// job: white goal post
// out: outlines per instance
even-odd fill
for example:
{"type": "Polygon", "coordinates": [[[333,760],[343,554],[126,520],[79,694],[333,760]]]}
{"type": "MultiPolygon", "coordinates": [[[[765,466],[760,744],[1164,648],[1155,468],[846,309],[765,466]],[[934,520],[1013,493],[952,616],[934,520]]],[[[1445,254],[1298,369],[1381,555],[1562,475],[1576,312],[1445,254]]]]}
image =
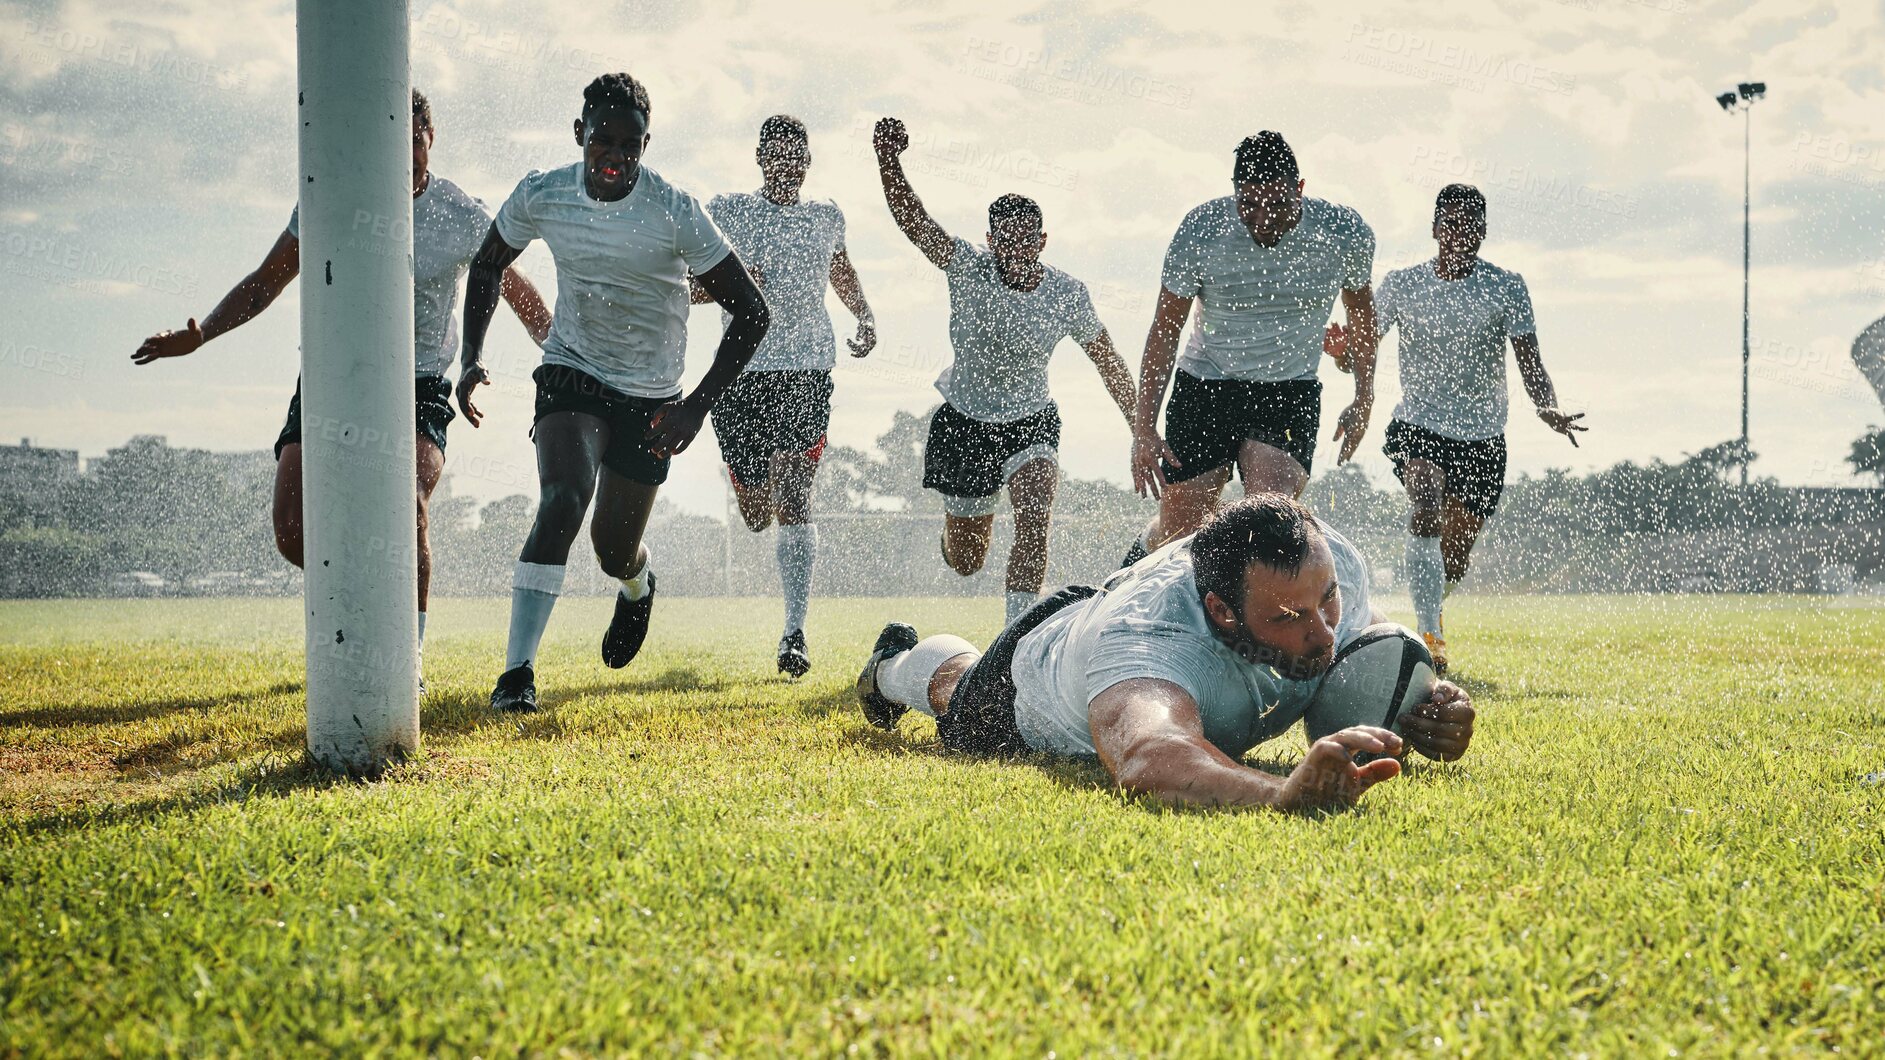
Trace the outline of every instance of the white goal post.
{"type": "Polygon", "coordinates": [[[409,18],[406,0],[299,0],[297,6],[299,194],[301,305],[307,746],[314,758],[333,769],[366,775],[417,749],[419,741],[416,537],[409,18]]]}

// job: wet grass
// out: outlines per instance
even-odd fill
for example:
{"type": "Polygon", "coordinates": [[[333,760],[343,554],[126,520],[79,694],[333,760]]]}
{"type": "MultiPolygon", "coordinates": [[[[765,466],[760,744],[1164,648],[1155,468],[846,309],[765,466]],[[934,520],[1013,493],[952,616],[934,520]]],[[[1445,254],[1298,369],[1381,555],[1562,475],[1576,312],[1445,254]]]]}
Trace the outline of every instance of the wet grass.
{"type": "MultiPolygon", "coordinates": [[[[1885,608],[1794,598],[1463,598],[1448,613],[1458,665],[1481,705],[1481,741],[1459,765],[1416,767],[1348,813],[1322,818],[1164,811],[1121,797],[1086,763],[965,761],[940,754],[925,719],[885,735],[862,724],[849,699],[855,663],[886,616],[986,640],[997,622],[998,601],[816,601],[810,633],[817,669],[795,684],[771,672],[777,602],[663,599],[647,651],[628,671],[606,671],[594,657],[607,601],[566,600],[553,625],[540,680],[551,710],[519,722],[484,710],[506,620],[501,601],[440,601],[431,617],[424,751],[377,783],[339,782],[307,763],[301,747],[300,616],[294,600],[0,603],[0,1055],[329,1052],[1126,1054],[1379,1053],[1879,1053],[1885,1028],[1885,608]]],[[[1259,761],[1287,763],[1302,746],[1295,738],[1258,750],[1259,761]]]]}

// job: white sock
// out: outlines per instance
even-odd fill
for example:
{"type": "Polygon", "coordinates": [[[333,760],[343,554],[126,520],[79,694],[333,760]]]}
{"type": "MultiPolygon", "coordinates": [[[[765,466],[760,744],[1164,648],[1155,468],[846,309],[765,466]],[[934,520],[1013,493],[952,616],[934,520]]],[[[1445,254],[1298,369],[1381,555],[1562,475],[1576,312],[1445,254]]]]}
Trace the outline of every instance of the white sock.
{"type": "Polygon", "coordinates": [[[775,549],[785,600],[784,634],[803,629],[808,607],[812,576],[815,564],[818,536],[816,526],[812,524],[779,526],[775,549]]]}
{"type": "Polygon", "coordinates": [[[1439,537],[1410,536],[1405,553],[1409,589],[1412,596],[1419,633],[1440,633],[1440,613],[1442,608],[1444,587],[1444,561],[1439,537]]]}
{"type": "Polygon", "coordinates": [[[519,560],[515,566],[506,666],[506,670],[535,662],[541,639],[562,586],[566,569],[564,565],[534,564],[519,560]]]}
{"type": "Polygon", "coordinates": [[[420,651],[423,652],[427,615],[424,610],[417,611],[418,645],[420,651]]]}
{"type": "Polygon", "coordinates": [[[937,635],[923,639],[912,649],[879,664],[876,673],[877,690],[892,702],[932,717],[936,714],[929,701],[929,689],[932,678],[944,663],[962,654],[977,654],[977,649],[963,638],[951,635],[937,635]]]}
{"type": "Polygon", "coordinates": [[[640,551],[642,562],[640,568],[632,574],[620,579],[625,597],[631,602],[639,600],[646,596],[648,591],[648,576],[652,566],[652,558],[651,553],[644,544],[640,551]]]}
{"type": "Polygon", "coordinates": [[[1039,601],[1041,594],[1034,592],[1008,590],[1005,596],[1005,615],[1004,626],[1011,625],[1039,601]]]}

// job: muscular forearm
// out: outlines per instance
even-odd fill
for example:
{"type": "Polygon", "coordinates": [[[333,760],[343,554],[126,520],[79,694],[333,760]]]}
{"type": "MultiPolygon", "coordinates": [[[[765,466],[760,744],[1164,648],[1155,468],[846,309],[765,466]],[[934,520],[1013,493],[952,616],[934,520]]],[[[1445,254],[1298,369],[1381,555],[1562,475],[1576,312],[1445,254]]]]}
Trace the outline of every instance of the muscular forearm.
{"type": "Polygon", "coordinates": [[[711,366],[687,398],[690,403],[711,407],[725,390],[736,380],[754,354],[768,327],[769,315],[763,304],[753,310],[734,316],[727,326],[711,366]]]}
{"type": "Polygon", "coordinates": [[[1284,784],[1280,778],[1236,764],[1211,747],[1186,738],[1172,737],[1139,745],[1117,769],[1114,776],[1121,789],[1147,795],[1169,804],[1196,806],[1276,806],[1284,784]]]}
{"type": "Polygon", "coordinates": [[[887,203],[894,220],[907,237],[916,239],[920,231],[921,222],[929,219],[927,212],[909,180],[898,156],[892,156],[879,159],[880,177],[887,203]]]}
{"type": "Polygon", "coordinates": [[[861,289],[861,284],[853,274],[848,284],[834,284],[834,288],[844,306],[860,321],[872,321],[874,316],[861,289]]]}
{"type": "Polygon", "coordinates": [[[546,340],[552,321],[551,313],[543,302],[539,293],[527,278],[513,268],[509,268],[504,271],[501,289],[502,297],[525,327],[534,342],[539,346],[546,340]]]}
{"type": "Polygon", "coordinates": [[[1134,415],[1135,429],[1144,430],[1155,428],[1159,411],[1163,403],[1175,364],[1178,341],[1176,333],[1163,328],[1156,321],[1147,338],[1141,365],[1136,409],[1134,415]]]}
{"type": "Polygon", "coordinates": [[[1354,377],[1356,401],[1372,404],[1375,392],[1374,379],[1379,343],[1379,335],[1371,305],[1350,308],[1348,319],[1351,349],[1350,366],[1354,377]]]}
{"type": "Polygon", "coordinates": [[[1557,403],[1554,386],[1539,357],[1535,352],[1528,355],[1522,351],[1518,351],[1516,357],[1525,390],[1535,406],[1539,408],[1555,408],[1557,403]]]}
{"type": "Polygon", "coordinates": [[[251,274],[221,299],[199,325],[206,342],[232,330],[253,319],[266,309],[278,296],[281,290],[266,283],[259,276],[251,274]]]}
{"type": "Polygon", "coordinates": [[[1136,399],[1130,370],[1120,355],[1109,344],[1105,349],[1090,355],[1109,394],[1124,416],[1130,430],[1136,423],[1136,399]]]}
{"type": "Polygon", "coordinates": [[[481,364],[483,344],[500,295],[503,272],[503,266],[492,267],[485,264],[474,264],[470,270],[466,292],[462,341],[461,367],[468,368],[481,364]]]}
{"type": "Polygon", "coordinates": [[[1362,346],[1354,355],[1351,361],[1351,368],[1354,376],[1356,401],[1371,404],[1375,395],[1374,376],[1377,353],[1375,345],[1371,342],[1362,346]]]}
{"type": "Polygon", "coordinates": [[[899,156],[880,157],[880,172],[887,201],[895,222],[906,237],[938,268],[946,267],[954,252],[950,238],[929,214],[905,175],[899,156]]]}

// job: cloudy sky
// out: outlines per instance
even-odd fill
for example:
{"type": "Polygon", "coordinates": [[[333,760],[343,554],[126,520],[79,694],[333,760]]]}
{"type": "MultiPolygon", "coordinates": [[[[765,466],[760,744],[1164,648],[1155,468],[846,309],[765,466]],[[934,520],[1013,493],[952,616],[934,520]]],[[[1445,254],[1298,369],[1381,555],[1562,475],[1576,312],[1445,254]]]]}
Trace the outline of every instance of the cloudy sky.
{"type": "MultiPolygon", "coordinates": [[[[1245,133],[1280,129],[1296,147],[1311,193],[1356,207],[1378,233],[1377,274],[1431,255],[1427,220],[1434,191],[1453,179],[1479,183],[1492,203],[1487,258],[1526,275],[1536,303],[1542,347],[1565,405],[1589,411],[1587,444],[1577,451],[1532,418],[1514,372],[1514,471],[1680,456],[1738,433],[1741,129],[1712,99],[1740,79],[1765,79],[1771,94],[1753,113],[1753,423],[1758,472],[1791,484],[1845,484],[1848,442],[1885,415],[1846,357],[1851,338],[1885,308],[1885,73],[1878,61],[1881,4],[1610,0],[1453,5],[1386,3],[1245,5],[1102,3],[767,3],[412,0],[412,77],[433,98],[439,129],[433,167],[496,206],[526,171],[575,160],[568,130],[584,83],[603,69],[627,69],[648,83],[655,110],[649,164],[697,195],[756,187],[753,135],[766,114],[791,111],[812,127],[815,162],[807,193],[836,199],[849,217],[849,248],[880,321],[881,347],[867,363],[841,358],[832,439],[866,447],[898,410],[932,407],[931,379],[947,357],[945,285],[891,225],[868,149],[869,124],[883,113],[904,117],[915,135],[909,169],[932,211],[951,232],[979,239],[986,202],[1008,190],[1036,197],[1046,210],[1050,262],[1086,281],[1113,336],[1136,365],[1167,240],[1189,207],[1227,192],[1232,147],[1245,133]]],[[[146,334],[202,314],[267,251],[295,202],[294,21],[291,2],[0,2],[0,436],[97,454],[138,432],[223,451],[271,444],[298,371],[296,290],[259,319],[185,359],[136,369],[127,357],[146,334]]],[[[454,425],[448,467],[457,490],[485,499],[534,490],[527,375],[536,352],[507,313],[494,324],[490,355],[504,373],[481,431],[454,425]]],[[[1070,473],[1125,481],[1128,436],[1084,356],[1065,344],[1052,374],[1067,426],[1061,458],[1070,473]]],[[[678,462],[667,496],[716,515],[723,504],[716,452],[709,434],[678,462]]],[[[1364,466],[1385,477],[1378,441],[1397,391],[1391,338],[1364,466]]],[[[718,333],[717,312],[694,314],[689,378],[703,371],[718,333]]],[[[1347,378],[1325,368],[1327,422],[1351,393],[1347,378]]],[[[555,281],[541,244],[520,263],[547,293],[555,281]]],[[[850,317],[831,299],[841,335],[850,317]]]]}

